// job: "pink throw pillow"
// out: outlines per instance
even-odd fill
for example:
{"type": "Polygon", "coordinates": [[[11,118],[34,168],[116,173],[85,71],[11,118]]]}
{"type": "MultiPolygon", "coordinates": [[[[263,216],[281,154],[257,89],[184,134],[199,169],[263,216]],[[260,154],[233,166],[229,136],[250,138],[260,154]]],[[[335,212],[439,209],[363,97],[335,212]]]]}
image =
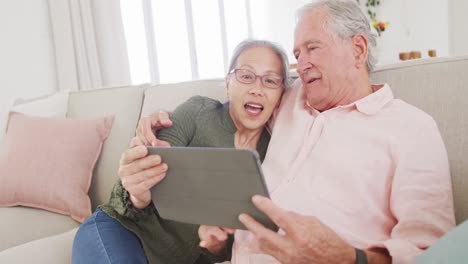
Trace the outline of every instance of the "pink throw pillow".
{"type": "Polygon", "coordinates": [[[35,117],[11,112],[3,148],[0,151],[0,206],[15,206],[19,205],[35,207],[70,216],[81,223],[91,214],[91,203],[88,194],[94,166],[100,154],[103,142],[109,134],[113,123],[113,116],[96,119],[74,119],[35,117]]]}

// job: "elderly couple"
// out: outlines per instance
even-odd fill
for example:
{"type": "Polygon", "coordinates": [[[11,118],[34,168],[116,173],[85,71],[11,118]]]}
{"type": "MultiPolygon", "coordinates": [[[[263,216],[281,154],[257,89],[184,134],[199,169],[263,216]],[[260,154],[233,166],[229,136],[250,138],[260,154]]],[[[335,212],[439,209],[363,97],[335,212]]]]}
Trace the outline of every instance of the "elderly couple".
{"type": "Polygon", "coordinates": [[[394,97],[388,84],[371,84],[369,76],[376,62],[371,52],[376,43],[368,21],[355,1],[325,0],[305,5],[299,11],[294,36],[294,53],[300,78],[289,87],[287,57],[281,49],[268,41],[243,41],[235,50],[225,81],[229,101],[225,103],[203,97],[194,97],[178,107],[168,119],[167,113],[157,113],[142,119],[130,147],[122,155],[119,172],[120,179],[113,189],[109,203],[101,206],[79,229],[73,246],[73,263],[214,263],[229,260],[233,263],[409,263],[455,225],[450,178],[446,151],[436,124],[430,115],[394,97]],[[249,231],[233,230],[221,227],[186,224],[160,218],[150,196],[150,188],[163,180],[167,167],[158,156],[148,155],[144,145],[158,145],[250,148],[259,151],[271,199],[255,195],[251,201],[280,227],[280,231],[276,233],[264,227],[247,214],[239,214],[239,219],[249,231]],[[159,129],[157,137],[151,132],[155,128],[159,129]]]}

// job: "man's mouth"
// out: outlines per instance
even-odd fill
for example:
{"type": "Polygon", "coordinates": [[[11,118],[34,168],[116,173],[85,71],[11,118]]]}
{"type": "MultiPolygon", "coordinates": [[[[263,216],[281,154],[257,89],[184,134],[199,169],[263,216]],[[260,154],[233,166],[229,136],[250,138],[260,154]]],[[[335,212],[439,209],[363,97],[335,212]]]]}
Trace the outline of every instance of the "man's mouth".
{"type": "Polygon", "coordinates": [[[255,103],[249,102],[244,105],[244,109],[245,108],[247,112],[254,114],[258,114],[262,112],[264,108],[263,105],[259,104],[260,103],[255,103]]]}
{"type": "Polygon", "coordinates": [[[307,83],[308,84],[310,84],[314,82],[320,78],[312,78],[308,80],[307,83]]]}

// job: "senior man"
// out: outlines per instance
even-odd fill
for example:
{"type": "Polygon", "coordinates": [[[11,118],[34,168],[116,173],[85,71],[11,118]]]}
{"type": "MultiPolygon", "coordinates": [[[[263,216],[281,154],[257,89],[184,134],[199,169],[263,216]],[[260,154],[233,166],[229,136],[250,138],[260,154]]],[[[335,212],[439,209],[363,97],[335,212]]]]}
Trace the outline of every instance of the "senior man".
{"type": "MultiPolygon", "coordinates": [[[[231,263],[391,263],[409,263],[455,225],[451,185],[446,151],[435,121],[428,114],[394,97],[388,84],[371,84],[369,73],[373,70],[375,62],[371,51],[375,44],[375,36],[371,33],[369,22],[355,1],[326,0],[306,5],[300,9],[294,36],[294,53],[300,78],[284,96],[273,123],[272,136],[263,167],[272,200],[258,196],[253,197],[254,204],[268,215],[281,229],[278,233],[272,232],[247,215],[241,214],[238,219],[251,231],[236,231],[231,263]]],[[[159,114],[142,119],[137,136],[147,145],[157,141],[150,128],[171,123],[159,114]]],[[[225,237],[214,233],[210,236],[202,235],[202,245],[209,250],[225,243],[225,237]]]]}

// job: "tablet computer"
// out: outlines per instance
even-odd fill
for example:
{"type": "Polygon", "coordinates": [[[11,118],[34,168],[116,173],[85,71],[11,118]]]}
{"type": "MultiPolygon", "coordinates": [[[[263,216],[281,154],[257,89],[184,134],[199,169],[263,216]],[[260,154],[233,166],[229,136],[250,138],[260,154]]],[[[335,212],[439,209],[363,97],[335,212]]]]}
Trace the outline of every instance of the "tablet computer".
{"type": "Polygon", "coordinates": [[[152,200],[161,217],[167,219],[188,223],[218,226],[239,229],[247,229],[238,219],[238,214],[247,213],[265,226],[276,231],[277,227],[267,216],[253,205],[251,198],[255,193],[269,198],[269,195],[262,172],[258,153],[254,150],[227,148],[178,147],[148,147],[148,153],[160,155],[164,163],[168,164],[168,170],[164,179],[151,189],[152,200]]]}

